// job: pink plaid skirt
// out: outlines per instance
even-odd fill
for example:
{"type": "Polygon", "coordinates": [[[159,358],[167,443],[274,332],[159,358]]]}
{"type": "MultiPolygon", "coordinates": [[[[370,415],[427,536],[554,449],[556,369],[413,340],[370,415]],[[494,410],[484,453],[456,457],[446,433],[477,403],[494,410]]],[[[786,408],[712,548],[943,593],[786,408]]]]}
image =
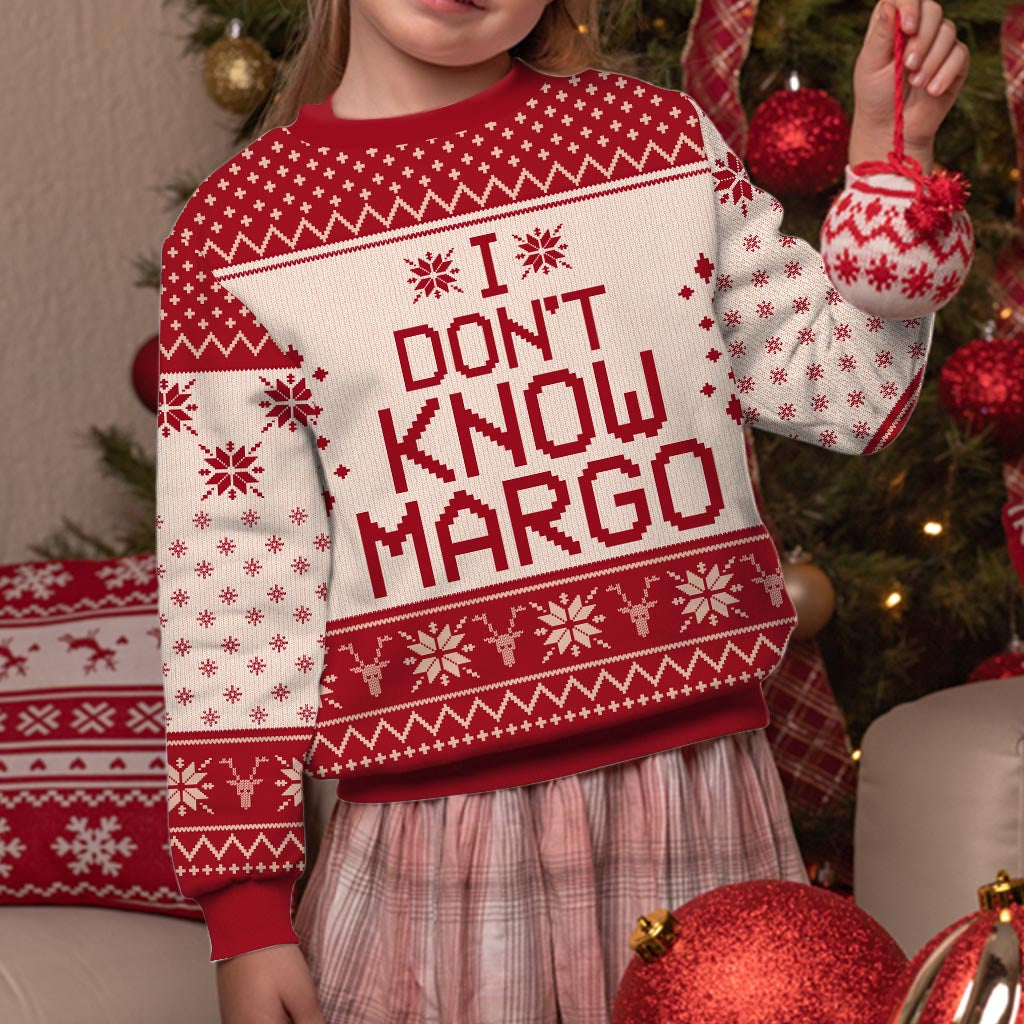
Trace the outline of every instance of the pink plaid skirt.
{"type": "Polygon", "coordinates": [[[524,787],[398,803],[337,803],[296,914],[295,927],[314,978],[327,1024],[608,1024],[618,983],[633,953],[627,942],[639,916],[661,906],[672,909],[717,886],[758,877],[807,881],[771,752],[763,730],[735,734],[524,787]]]}

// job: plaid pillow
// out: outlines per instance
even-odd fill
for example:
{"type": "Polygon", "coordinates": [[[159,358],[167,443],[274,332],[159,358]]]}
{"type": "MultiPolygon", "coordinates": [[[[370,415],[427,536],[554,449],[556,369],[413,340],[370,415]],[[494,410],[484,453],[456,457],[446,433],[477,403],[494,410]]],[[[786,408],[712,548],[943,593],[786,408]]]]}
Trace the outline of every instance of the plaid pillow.
{"type": "Polygon", "coordinates": [[[42,561],[0,566],[0,904],[83,904],[146,911],[203,920],[198,904],[180,895],[169,854],[165,715],[160,660],[155,555],[149,554],[101,560],[42,561]]]}

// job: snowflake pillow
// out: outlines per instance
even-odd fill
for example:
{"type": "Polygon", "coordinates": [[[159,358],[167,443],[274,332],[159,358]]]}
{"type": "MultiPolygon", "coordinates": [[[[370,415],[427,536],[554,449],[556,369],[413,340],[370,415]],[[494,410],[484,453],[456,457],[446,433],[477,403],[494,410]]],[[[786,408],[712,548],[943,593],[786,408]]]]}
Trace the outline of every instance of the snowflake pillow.
{"type": "Polygon", "coordinates": [[[201,909],[178,890],[168,849],[166,739],[159,642],[155,555],[141,555],[103,560],[44,561],[0,566],[0,904],[89,904],[203,919],[201,909]]]}

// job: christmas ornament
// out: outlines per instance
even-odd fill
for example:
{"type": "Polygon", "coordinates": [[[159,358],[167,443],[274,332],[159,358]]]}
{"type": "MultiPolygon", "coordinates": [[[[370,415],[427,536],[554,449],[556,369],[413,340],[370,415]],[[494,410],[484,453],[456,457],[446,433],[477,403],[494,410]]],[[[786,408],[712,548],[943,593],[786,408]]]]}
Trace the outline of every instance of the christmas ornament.
{"type": "Polygon", "coordinates": [[[228,23],[224,37],[212,44],[205,53],[204,66],[204,82],[208,94],[218,105],[234,113],[249,114],[265,99],[271,88],[275,77],[275,63],[265,48],[255,39],[242,35],[242,22],[236,18],[228,23]]]}
{"type": "Polygon", "coordinates": [[[777,194],[795,193],[811,195],[829,188],[841,180],[846,163],[850,132],[849,119],[838,102],[823,90],[802,88],[780,90],[758,107],[750,122],[746,163],[754,182],[770,192],[777,194]]]}
{"type": "Polygon", "coordinates": [[[832,617],[835,607],[835,592],[830,579],[820,568],[812,563],[810,555],[798,548],[783,558],[782,571],[787,592],[797,612],[798,621],[793,634],[794,638],[803,639],[815,636],[832,617]]]}
{"type": "Polygon", "coordinates": [[[974,432],[991,429],[992,437],[1008,452],[1019,453],[1024,447],[1024,344],[1017,340],[991,338],[993,324],[991,320],[986,327],[986,337],[972,341],[955,351],[941,368],[939,383],[939,396],[941,404],[959,424],[974,432]]]}
{"type": "Polygon", "coordinates": [[[158,385],[158,336],[153,336],[143,343],[136,354],[131,367],[131,377],[135,392],[140,401],[152,412],[156,412],[159,404],[158,385]]]}
{"type": "Polygon", "coordinates": [[[968,677],[967,682],[976,682],[999,679],[1013,678],[1024,675],[1024,644],[1018,636],[1014,635],[1011,639],[1005,650],[984,661],[973,670],[968,677]]]}
{"type": "Polygon", "coordinates": [[[967,276],[974,254],[973,228],[965,207],[970,185],[962,175],[937,168],[926,176],[919,162],[903,152],[903,53],[905,41],[897,11],[895,39],[894,147],[886,161],[863,161],[850,169],[856,177],[831,206],[821,228],[820,248],[826,269],[836,289],[849,303],[885,318],[916,318],[943,308],[954,296],[967,276]],[[938,273],[930,270],[928,255],[939,261],[938,273]]]}
{"type": "Polygon", "coordinates": [[[673,912],[663,908],[640,917],[629,943],[636,953],[623,975],[613,1008],[612,1024],[794,1024],[823,1021],[833,1024],[864,1024],[893,990],[906,968],[906,957],[885,930],[851,901],[815,886],[780,880],[760,880],[729,885],[700,896],[673,912]]]}
{"type": "Polygon", "coordinates": [[[981,910],[956,922],[933,939],[915,956],[896,988],[895,1011],[883,1018],[888,1024],[1024,1024],[1024,1014],[1021,1007],[1021,940],[1024,935],[1024,879],[1011,879],[1007,872],[1000,871],[994,884],[983,886],[978,890],[981,910]]]}

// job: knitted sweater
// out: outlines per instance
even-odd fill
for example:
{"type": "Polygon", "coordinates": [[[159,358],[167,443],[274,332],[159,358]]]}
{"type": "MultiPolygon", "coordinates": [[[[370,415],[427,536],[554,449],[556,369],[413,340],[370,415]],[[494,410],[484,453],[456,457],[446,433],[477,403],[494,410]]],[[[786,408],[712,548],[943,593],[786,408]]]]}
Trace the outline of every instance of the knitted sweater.
{"type": "Polygon", "coordinates": [[[598,69],[560,78],[516,62],[498,83],[459,103],[402,117],[338,120],[326,100],[262,136],[205,179],[162,246],[157,519],[171,854],[181,890],[205,910],[213,960],[297,938],[291,924],[293,885],[304,869],[303,773],[337,780],[340,799],[396,802],[536,783],[768,723],[760,682],[780,663],[795,621],[775,549],[756,509],[745,458],[744,423],[845,453],[876,452],[902,429],[920,388],[935,317],[888,321],[847,304],[831,285],[818,250],[779,231],[782,205],[754,185],[707,115],[685,94],[598,69]]]}

